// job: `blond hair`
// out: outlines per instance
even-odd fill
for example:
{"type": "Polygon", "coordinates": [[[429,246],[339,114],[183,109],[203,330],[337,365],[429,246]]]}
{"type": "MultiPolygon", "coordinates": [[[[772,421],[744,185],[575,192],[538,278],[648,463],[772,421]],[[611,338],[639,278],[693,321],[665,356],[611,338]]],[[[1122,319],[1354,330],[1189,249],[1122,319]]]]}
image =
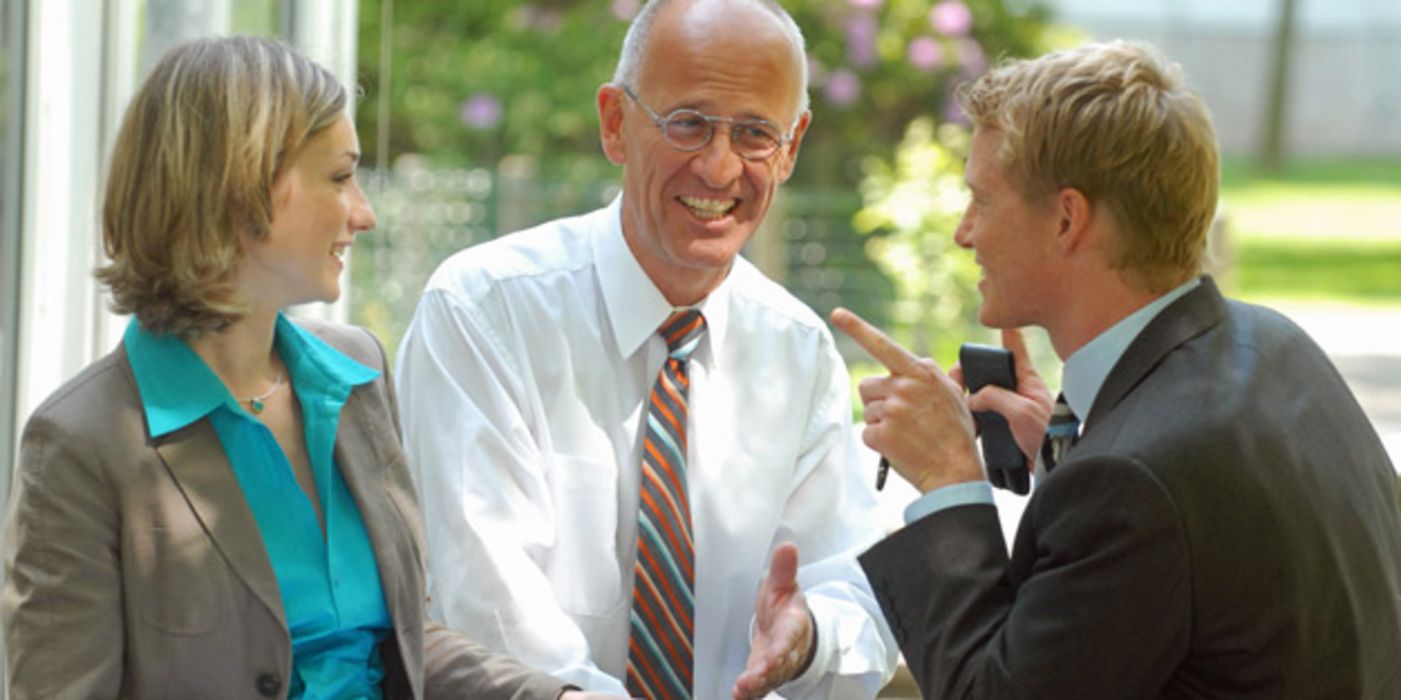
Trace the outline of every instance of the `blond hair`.
{"type": "Polygon", "coordinates": [[[1033,59],[1008,62],[960,89],[957,99],[976,127],[996,129],[1002,137],[998,157],[1026,198],[1035,198],[1069,186],[1083,192],[1090,201],[1108,208],[1118,226],[1122,240],[1113,265],[1135,275],[1148,290],[1164,291],[1201,271],[1207,233],[1215,211],[1219,178],[1219,158],[1213,126],[1206,105],[1182,81],[1180,68],[1146,45],[1119,41],[1089,45],[1033,59]]]}
{"type": "Polygon", "coordinates": [[[111,262],[96,271],[97,278],[110,288],[116,313],[134,313],[147,330],[190,338],[225,327],[247,312],[235,286],[244,235],[266,236],[272,212],[271,188],[282,168],[309,138],[347,114],[347,89],[326,69],[277,41],[253,37],[200,39],[171,49],[158,63],[128,106],[110,158],[102,215],[103,243],[111,262]]]}

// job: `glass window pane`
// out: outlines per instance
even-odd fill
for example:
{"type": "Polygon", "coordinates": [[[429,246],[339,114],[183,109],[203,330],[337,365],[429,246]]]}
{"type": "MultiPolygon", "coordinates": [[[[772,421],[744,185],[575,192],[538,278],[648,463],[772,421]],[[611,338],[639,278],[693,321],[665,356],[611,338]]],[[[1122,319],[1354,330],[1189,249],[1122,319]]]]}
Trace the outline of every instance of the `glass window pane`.
{"type": "Polygon", "coordinates": [[[272,36],[280,34],[280,19],[282,11],[280,0],[240,0],[231,7],[230,28],[233,33],[272,36]]]}
{"type": "Polygon", "coordinates": [[[0,388],[0,455],[0,513],[8,499],[9,467],[15,446],[15,343],[19,299],[18,286],[20,225],[17,206],[22,149],[20,84],[22,68],[22,44],[20,40],[26,1],[6,1],[0,9],[0,388]]]}

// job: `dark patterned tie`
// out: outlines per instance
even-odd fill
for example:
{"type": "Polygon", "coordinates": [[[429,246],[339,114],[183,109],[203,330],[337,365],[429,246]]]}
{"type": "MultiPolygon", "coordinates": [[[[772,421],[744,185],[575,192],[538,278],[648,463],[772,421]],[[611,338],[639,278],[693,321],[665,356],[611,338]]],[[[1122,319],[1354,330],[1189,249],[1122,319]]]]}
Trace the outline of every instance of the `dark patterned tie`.
{"type": "Polygon", "coordinates": [[[1063,457],[1066,451],[1078,438],[1080,422],[1066,402],[1065,396],[1062,392],[1057,398],[1047,429],[1041,452],[1046,472],[1051,471],[1063,457]]]}
{"type": "Polygon", "coordinates": [[[691,698],[692,686],[694,612],[693,608],[694,554],[686,476],[687,362],[705,331],[705,321],[699,311],[692,309],[673,313],[658,331],[668,344],[668,356],[650,393],[644,435],[637,544],[626,685],[631,696],[654,700],[691,698]]]}

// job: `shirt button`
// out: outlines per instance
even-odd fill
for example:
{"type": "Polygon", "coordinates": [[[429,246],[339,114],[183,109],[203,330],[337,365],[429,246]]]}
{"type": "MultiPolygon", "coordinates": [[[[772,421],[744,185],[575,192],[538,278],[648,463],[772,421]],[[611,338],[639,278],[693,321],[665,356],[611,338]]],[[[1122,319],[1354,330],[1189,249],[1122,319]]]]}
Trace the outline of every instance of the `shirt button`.
{"type": "Polygon", "coordinates": [[[281,682],[279,676],[274,673],[262,673],[257,676],[256,683],[257,692],[264,697],[273,697],[277,696],[281,688],[281,682]]]}

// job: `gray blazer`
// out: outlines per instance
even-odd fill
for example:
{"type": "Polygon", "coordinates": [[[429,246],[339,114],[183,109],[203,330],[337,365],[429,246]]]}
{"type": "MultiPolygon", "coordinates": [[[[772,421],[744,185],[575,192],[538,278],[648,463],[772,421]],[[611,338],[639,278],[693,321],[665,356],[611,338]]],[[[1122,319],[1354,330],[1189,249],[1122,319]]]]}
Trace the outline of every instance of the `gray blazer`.
{"type": "Polygon", "coordinates": [[[939,698],[1234,698],[1401,699],[1401,524],[1392,465],[1373,429],[1331,363],[1298,327],[1267,309],[1224,300],[1209,278],[1172,304],[1149,324],[1110,373],[1086,420],[1082,438],[1031,495],[1009,559],[992,506],[960,506],[919,519],[860,558],[923,694],[939,698]]]}
{"type": "MultiPolygon", "coordinates": [[[[60,388],[37,409],[26,426],[3,539],[7,574],[1,600],[11,698],[285,698],[291,669],[291,645],[277,583],[255,521],[208,419],[151,441],[135,380],[121,345],[60,388]]],[[[298,322],[355,360],[382,372],[380,379],[354,388],[342,411],[333,455],[364,519],[376,557],[394,630],[382,646],[385,698],[553,698],[564,683],[493,654],[439,625],[425,622],[421,519],[398,439],[397,414],[382,349],[367,331],[309,321],[298,322]]]]}

